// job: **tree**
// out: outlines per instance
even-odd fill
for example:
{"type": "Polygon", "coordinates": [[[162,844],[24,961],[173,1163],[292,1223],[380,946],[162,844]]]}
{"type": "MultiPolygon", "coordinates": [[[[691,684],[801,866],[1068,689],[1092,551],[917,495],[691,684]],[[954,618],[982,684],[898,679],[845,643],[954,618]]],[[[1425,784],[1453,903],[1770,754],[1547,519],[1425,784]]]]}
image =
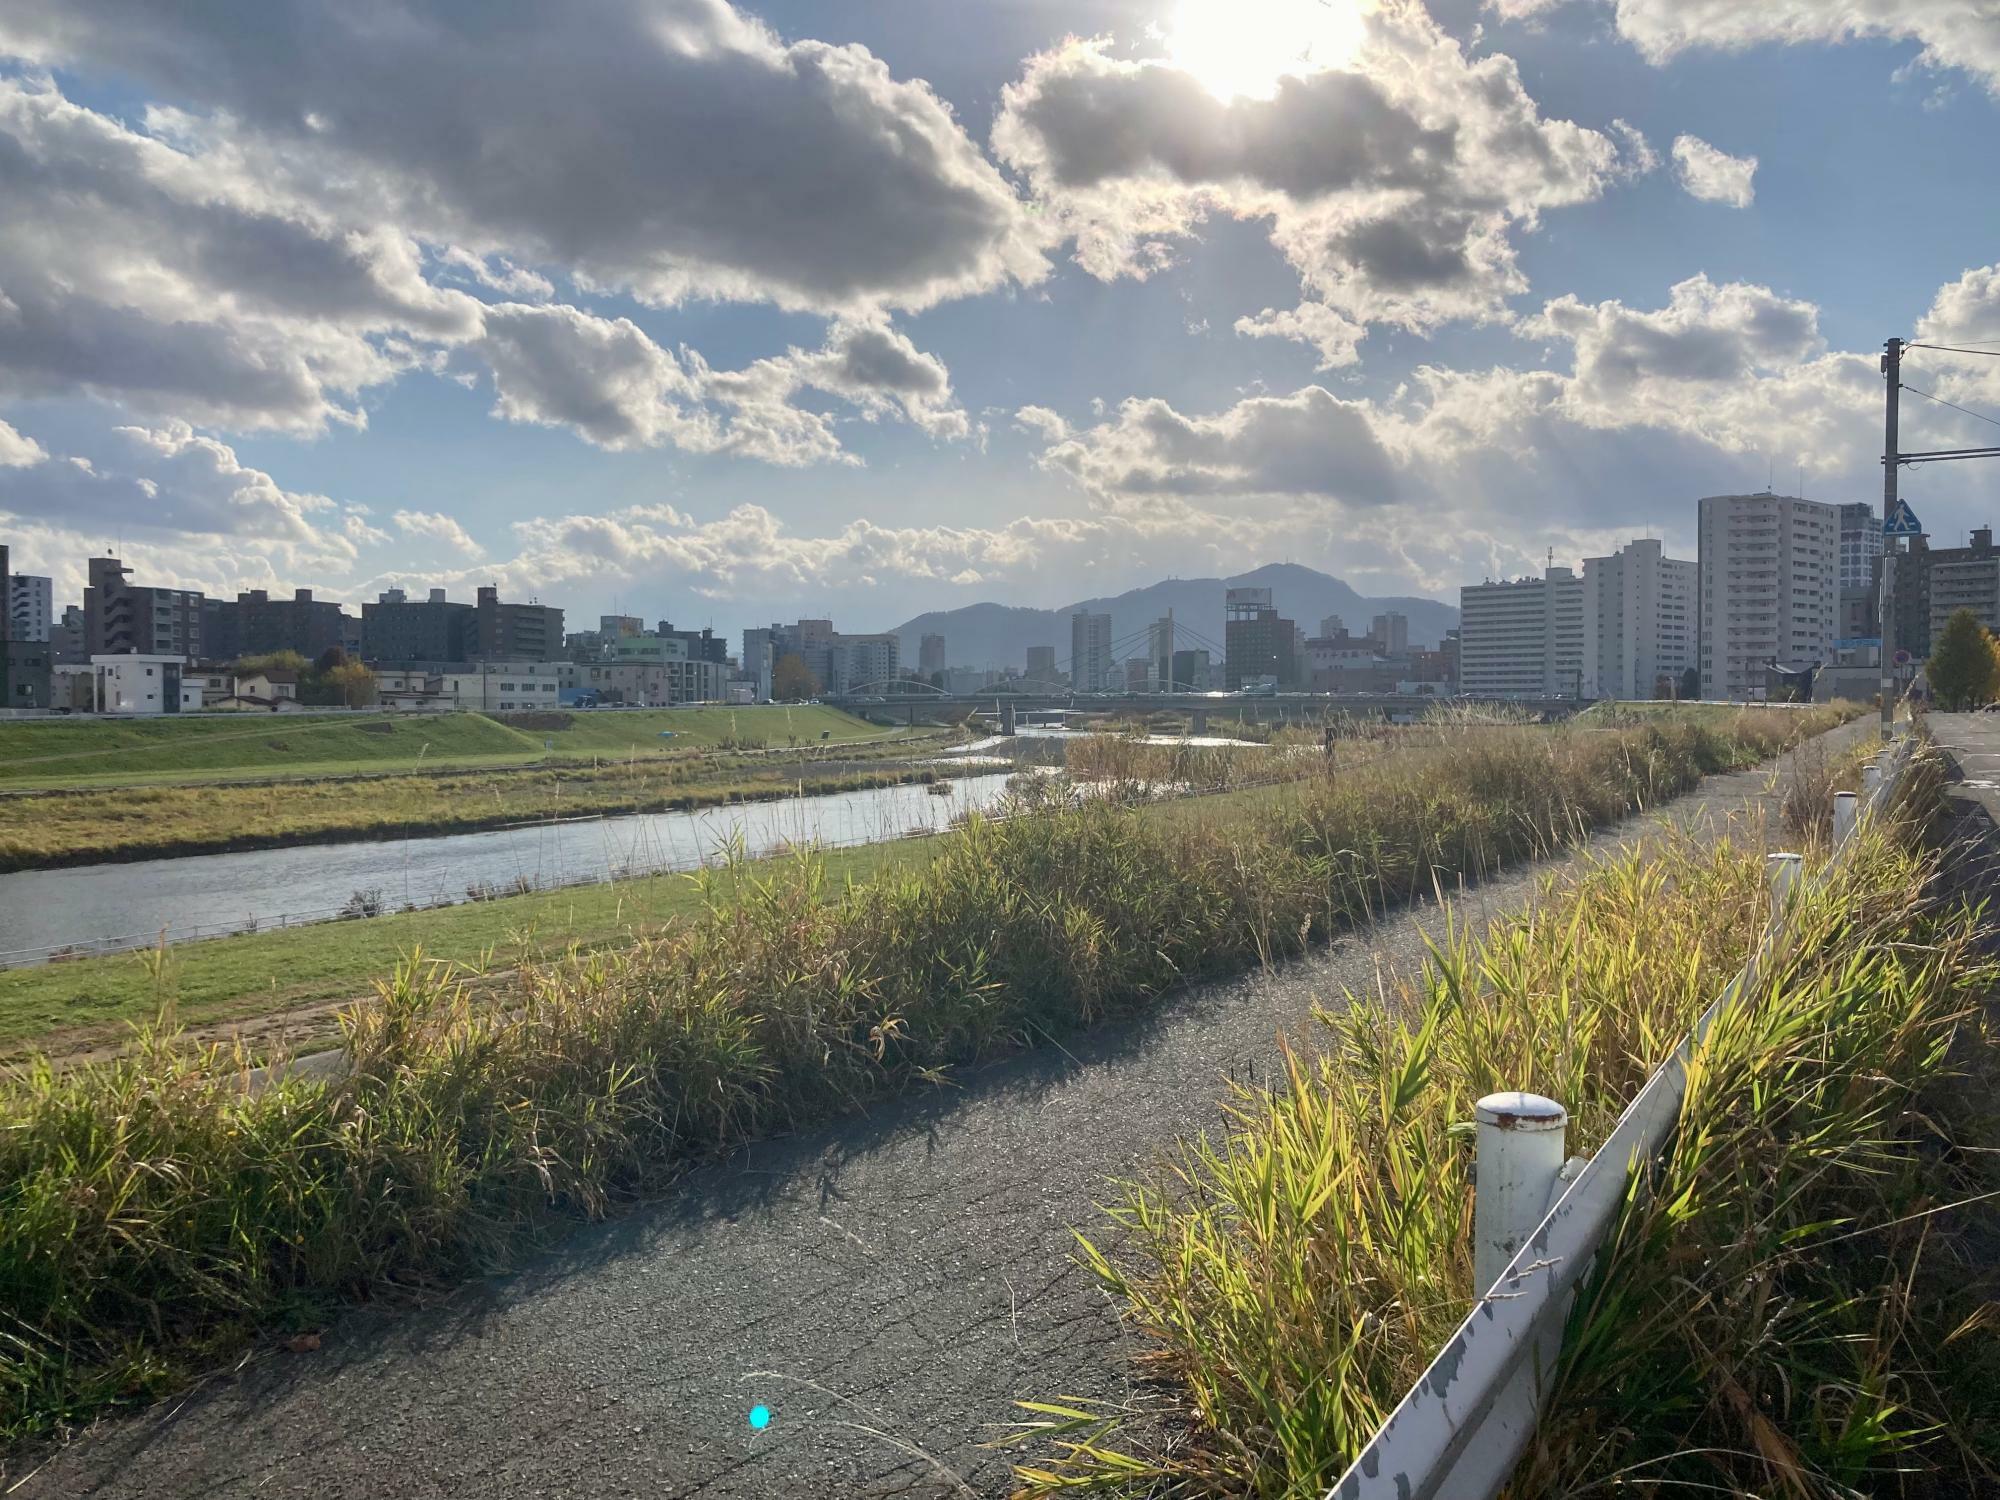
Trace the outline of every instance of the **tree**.
{"type": "Polygon", "coordinates": [[[240,657],[233,665],[233,671],[240,676],[252,676],[269,670],[287,670],[299,675],[302,680],[311,669],[311,665],[304,656],[296,651],[287,649],[240,657]]]}
{"type": "Polygon", "coordinates": [[[377,693],[376,677],[371,669],[358,661],[344,661],[329,670],[315,674],[324,701],[350,708],[365,708],[375,706],[377,693]]]}
{"type": "Polygon", "coordinates": [[[778,660],[774,667],[772,681],[772,697],[779,701],[799,701],[818,696],[822,687],[797,653],[787,653],[778,660]]]}
{"type": "Polygon", "coordinates": [[[1932,699],[1940,709],[1963,709],[1981,706],[2000,698],[2000,647],[1971,609],[1956,610],[1934,642],[1926,673],[1932,699]]]}
{"type": "Polygon", "coordinates": [[[1681,673],[1678,696],[1685,700],[1699,700],[1701,696],[1700,674],[1698,667],[1690,666],[1681,673]]]}

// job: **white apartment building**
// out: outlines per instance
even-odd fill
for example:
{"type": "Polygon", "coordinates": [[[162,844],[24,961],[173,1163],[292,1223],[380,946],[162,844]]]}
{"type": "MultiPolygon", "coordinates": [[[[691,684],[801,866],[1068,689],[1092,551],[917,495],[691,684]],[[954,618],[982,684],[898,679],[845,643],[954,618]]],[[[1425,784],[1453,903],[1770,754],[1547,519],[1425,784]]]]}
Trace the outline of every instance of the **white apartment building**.
{"type": "Polygon", "coordinates": [[[52,579],[46,576],[13,574],[0,570],[0,577],[6,581],[6,598],[0,602],[7,615],[8,629],[0,634],[11,640],[30,642],[48,642],[54,621],[52,579]]]}
{"type": "Polygon", "coordinates": [[[1704,497],[1699,503],[1700,670],[1704,698],[1740,700],[1765,696],[1769,662],[1791,665],[1830,661],[1836,630],[1840,581],[1841,507],[1766,493],[1704,497]]]}
{"type": "Polygon", "coordinates": [[[558,664],[562,699],[572,702],[586,695],[600,706],[665,707],[687,703],[723,701],[729,669],[720,663],[692,659],[683,654],[658,660],[623,660],[608,662],[558,664]]]}
{"type": "Polygon", "coordinates": [[[1584,559],[1584,604],[1583,677],[1586,695],[1614,699],[1649,699],[1660,695],[1662,679],[1669,683],[1665,696],[1676,695],[1681,674],[1695,662],[1698,564],[1666,557],[1658,539],[1637,539],[1609,556],[1584,559]]]}
{"type": "Polygon", "coordinates": [[[1930,639],[1935,642],[1954,613],[1969,608],[1989,631],[2000,626],[2000,552],[1978,548],[1980,533],[1974,532],[1975,546],[1969,549],[1950,549],[1954,556],[1944,553],[1934,554],[1928,571],[1930,639]]]}
{"type": "Polygon", "coordinates": [[[1876,587],[1876,569],[1886,547],[1882,518],[1875,506],[1865,501],[1840,505],[1840,585],[1841,589],[1873,592],[1876,587]]]}
{"type": "Polygon", "coordinates": [[[149,714],[196,712],[204,706],[200,682],[182,679],[185,659],[177,655],[120,653],[93,655],[90,666],[90,695],[95,712],[111,714],[149,714]]]}
{"type": "Polygon", "coordinates": [[[1461,598],[1459,692],[1466,695],[1498,697],[1567,697],[1579,694],[1584,685],[1584,583],[1571,568],[1550,566],[1545,575],[1462,587],[1461,598]]]}

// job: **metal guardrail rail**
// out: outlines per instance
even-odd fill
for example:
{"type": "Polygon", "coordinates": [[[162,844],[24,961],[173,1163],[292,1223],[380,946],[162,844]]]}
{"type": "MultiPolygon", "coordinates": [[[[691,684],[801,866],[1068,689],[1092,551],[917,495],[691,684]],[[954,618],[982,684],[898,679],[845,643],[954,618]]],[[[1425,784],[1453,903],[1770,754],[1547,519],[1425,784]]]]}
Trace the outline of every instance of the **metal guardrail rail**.
{"type": "MultiPolygon", "coordinates": [[[[1475,1209],[1476,1266],[1493,1243],[1504,1239],[1513,1253],[1442,1350],[1326,1495],[1326,1500],[1489,1500],[1503,1485],[1534,1432],[1574,1292],[1617,1217],[1634,1169],[1660,1157],[1679,1116],[1692,1055],[1716,1022],[1752,985],[1788,935],[1788,897],[1800,871],[1798,855],[1772,855],[1773,915],[1752,955],[1634,1098],[1594,1158],[1550,1172],[1546,1147],[1529,1144],[1525,1153],[1541,1155],[1544,1164],[1502,1175],[1482,1163],[1479,1182],[1500,1178],[1518,1201],[1524,1176],[1540,1170],[1538,1203],[1550,1203],[1546,1213],[1528,1212],[1519,1235],[1500,1236],[1475,1209]]],[[[1819,885],[1849,858],[1859,823],[1887,806],[1910,763],[1913,741],[1902,722],[1888,748],[1864,773],[1864,793],[1837,796],[1833,849],[1808,884],[1819,885]]],[[[1481,1102],[1481,1131],[1495,1110],[1506,1109],[1504,1129],[1536,1134],[1560,1127],[1560,1107],[1531,1095],[1497,1095],[1481,1102]]],[[[1506,1202],[1484,1206],[1504,1216],[1506,1202]]]]}

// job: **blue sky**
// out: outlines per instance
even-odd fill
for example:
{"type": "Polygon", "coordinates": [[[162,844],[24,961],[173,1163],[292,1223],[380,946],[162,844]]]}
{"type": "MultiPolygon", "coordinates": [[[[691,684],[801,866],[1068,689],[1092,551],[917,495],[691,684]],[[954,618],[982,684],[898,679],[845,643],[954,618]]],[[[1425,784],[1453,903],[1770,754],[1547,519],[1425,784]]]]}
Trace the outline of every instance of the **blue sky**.
{"type": "MultiPolygon", "coordinates": [[[[496,8],[433,0],[209,6],[196,19],[111,0],[16,0],[0,24],[0,292],[0,539],[73,598],[88,551],[114,546],[148,578],[217,590],[308,585],[356,604],[389,584],[540,595],[582,623],[613,609],[726,628],[820,612],[860,629],[983,598],[1047,605],[1154,580],[1297,560],[1374,591],[1455,597],[1459,583],[1594,553],[1649,530],[1690,556],[1695,498],[1767,482],[1832,501],[1880,496],[1878,345],[1890,333],[2000,341],[2000,216],[1991,193],[2000,21],[1973,1],[1702,0],[1180,0],[802,3],[636,0],[496,8]]],[[[1938,538],[1993,519],[2000,469],[1964,464],[1913,472],[1906,489],[1938,538]]],[[[1918,354],[1909,382],[2000,416],[2000,360],[1918,354]]],[[[1972,443],[1991,427],[1908,397],[1912,442],[1972,443]]]]}

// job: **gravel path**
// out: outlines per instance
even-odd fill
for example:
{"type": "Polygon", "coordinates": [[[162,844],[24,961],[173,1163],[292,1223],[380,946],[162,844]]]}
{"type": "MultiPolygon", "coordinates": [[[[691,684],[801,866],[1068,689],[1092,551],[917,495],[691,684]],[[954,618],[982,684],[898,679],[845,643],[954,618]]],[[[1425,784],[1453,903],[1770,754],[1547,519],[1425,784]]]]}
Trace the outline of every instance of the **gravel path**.
{"type": "MultiPolygon", "coordinates": [[[[1396,913],[1320,954],[1270,973],[1190,989],[1142,1021],[998,1064],[821,1130],[753,1146],[691,1176],[674,1195],[614,1223],[580,1230],[530,1272],[477,1284],[426,1311],[356,1312],[335,1325],[315,1355],[267,1353],[185,1397],[82,1438],[12,1493],[25,1500],[53,1497],[488,1497],[992,1495],[1007,1492],[1010,1456],[984,1447],[1012,1419],[1015,1398],[1142,1399],[1130,1366],[1138,1345],[1072,1256],[1071,1224],[1095,1230],[1108,1179],[1138,1171],[1180,1136],[1214,1126],[1226,1076],[1268,1077],[1281,1036],[1307,1026],[1312,1008],[1416,966],[1442,914],[1428,903],[1396,913]],[[753,1431],[747,1416],[761,1402],[773,1413],[767,1430],[753,1431]]],[[[1712,835],[1774,811],[1776,779],[1769,769],[1712,778],[1693,794],[1590,841],[1601,852],[1674,825],[1712,835]]],[[[1463,894],[1460,915],[1479,918],[1521,910],[1546,872],[1576,862],[1573,854],[1497,877],[1463,894]]],[[[1835,730],[1831,744],[1852,742],[1867,725],[1835,730]]]]}

